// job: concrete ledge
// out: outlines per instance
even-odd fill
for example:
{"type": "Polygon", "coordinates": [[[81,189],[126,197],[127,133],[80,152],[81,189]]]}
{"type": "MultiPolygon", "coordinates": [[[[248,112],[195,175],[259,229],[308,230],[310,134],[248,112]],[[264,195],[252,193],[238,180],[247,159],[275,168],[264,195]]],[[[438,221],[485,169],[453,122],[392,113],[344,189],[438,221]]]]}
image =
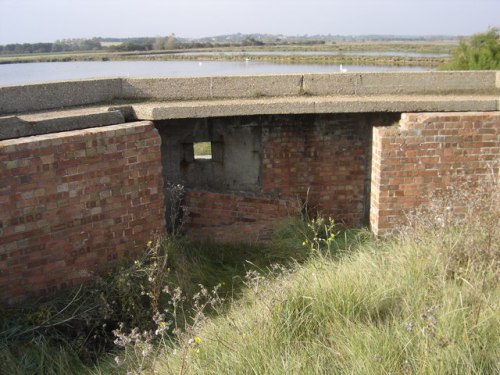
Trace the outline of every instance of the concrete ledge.
{"type": "Polygon", "coordinates": [[[430,96],[387,96],[354,96],[304,97],[248,99],[186,102],[165,102],[137,104],[133,106],[137,118],[143,120],[160,120],[184,118],[194,118],[236,116],[267,114],[343,113],[395,112],[460,111],[494,111],[499,110],[497,96],[446,96],[442,95],[430,96]]]}
{"type": "Polygon", "coordinates": [[[43,113],[39,114],[11,116],[0,118],[0,140],[29,136],[67,131],[111,125],[120,124],[125,122],[123,114],[119,110],[109,111],[105,108],[103,109],[84,109],[43,113]]]}
{"type": "Polygon", "coordinates": [[[0,115],[20,113],[102,103],[112,104],[117,101],[160,100],[200,100],[272,97],[292,97],[304,94],[316,96],[373,95],[371,96],[390,95],[469,94],[500,94],[500,77],[497,71],[469,71],[465,72],[405,72],[306,74],[176,78],[137,78],[107,79],[15,86],[0,87],[0,115]]]}

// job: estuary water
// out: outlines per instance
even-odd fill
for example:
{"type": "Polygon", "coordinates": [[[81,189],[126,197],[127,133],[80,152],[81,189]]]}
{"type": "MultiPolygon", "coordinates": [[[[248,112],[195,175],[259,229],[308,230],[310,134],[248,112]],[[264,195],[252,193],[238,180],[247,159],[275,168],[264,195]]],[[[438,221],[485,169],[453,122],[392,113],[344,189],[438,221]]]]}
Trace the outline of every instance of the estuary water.
{"type": "MultiPolygon", "coordinates": [[[[179,77],[235,75],[279,74],[302,73],[327,73],[340,72],[340,65],[292,64],[280,64],[264,62],[242,61],[106,61],[92,61],[90,62],[58,62],[38,63],[6,64],[0,65],[0,86],[48,82],[52,81],[71,80],[94,78],[139,77],[179,77]]],[[[366,66],[344,65],[343,68],[350,72],[377,72],[400,71],[414,71],[435,70],[427,67],[366,66]]]]}

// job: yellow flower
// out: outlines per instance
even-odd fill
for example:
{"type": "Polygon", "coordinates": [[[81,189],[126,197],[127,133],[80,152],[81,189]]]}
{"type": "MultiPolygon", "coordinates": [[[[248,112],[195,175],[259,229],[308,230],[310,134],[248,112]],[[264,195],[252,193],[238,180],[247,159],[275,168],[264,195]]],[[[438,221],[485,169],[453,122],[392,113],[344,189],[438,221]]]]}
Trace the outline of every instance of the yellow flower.
{"type": "Polygon", "coordinates": [[[194,340],[194,342],[198,344],[202,342],[200,341],[202,341],[200,337],[195,337],[194,340]]]}
{"type": "Polygon", "coordinates": [[[153,243],[154,242],[150,240],[150,241],[147,242],[147,246],[150,247],[151,247],[153,243]]]}

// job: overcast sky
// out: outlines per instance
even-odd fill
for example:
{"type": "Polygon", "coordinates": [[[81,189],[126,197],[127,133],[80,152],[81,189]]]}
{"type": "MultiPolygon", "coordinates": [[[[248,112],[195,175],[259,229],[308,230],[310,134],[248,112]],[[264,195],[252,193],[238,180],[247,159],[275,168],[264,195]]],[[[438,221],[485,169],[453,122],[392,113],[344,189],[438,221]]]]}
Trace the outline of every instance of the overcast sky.
{"type": "Polygon", "coordinates": [[[333,34],[348,35],[378,34],[417,35],[467,35],[484,31],[490,26],[500,26],[500,0],[200,0],[0,0],[0,44],[28,42],[48,42],[63,38],[116,37],[151,36],[175,34],[181,37],[196,37],[235,33],[267,33],[293,35],[333,34]]]}

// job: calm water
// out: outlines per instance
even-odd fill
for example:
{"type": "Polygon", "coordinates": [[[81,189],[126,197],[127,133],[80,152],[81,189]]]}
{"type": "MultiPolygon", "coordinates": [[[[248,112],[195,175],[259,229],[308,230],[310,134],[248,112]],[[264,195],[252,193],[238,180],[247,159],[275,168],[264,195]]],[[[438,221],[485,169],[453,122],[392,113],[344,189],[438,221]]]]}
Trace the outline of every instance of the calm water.
{"type": "MultiPolygon", "coordinates": [[[[324,73],[339,72],[339,66],[335,65],[293,64],[277,64],[262,62],[242,61],[244,62],[222,61],[114,61],[110,62],[61,62],[39,63],[9,64],[0,65],[0,85],[10,85],[91,78],[118,77],[148,77],[193,76],[236,75],[271,74],[300,73],[324,73]]],[[[397,71],[411,71],[434,70],[430,68],[416,67],[393,67],[344,65],[348,72],[374,72],[397,71]]]]}

